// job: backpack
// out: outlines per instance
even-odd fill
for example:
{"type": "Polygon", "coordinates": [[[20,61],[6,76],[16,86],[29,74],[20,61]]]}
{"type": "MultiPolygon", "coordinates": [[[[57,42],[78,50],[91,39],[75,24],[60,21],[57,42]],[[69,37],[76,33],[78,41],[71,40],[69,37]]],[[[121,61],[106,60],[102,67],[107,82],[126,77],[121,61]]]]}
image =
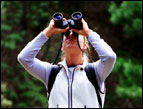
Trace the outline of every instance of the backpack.
{"type": "MultiPolygon", "coordinates": [[[[104,94],[105,93],[101,92],[100,88],[97,82],[97,77],[93,67],[91,63],[88,63],[84,70],[85,70],[87,76],[89,80],[92,84],[94,87],[97,94],[97,96],[100,108],[102,108],[102,101],[100,95],[100,93],[104,94]]],[[[48,90],[47,90],[49,94],[50,95],[51,90],[57,75],[62,67],[59,67],[56,65],[55,64],[51,70],[51,73],[50,73],[48,85],[47,84],[48,90]]]]}

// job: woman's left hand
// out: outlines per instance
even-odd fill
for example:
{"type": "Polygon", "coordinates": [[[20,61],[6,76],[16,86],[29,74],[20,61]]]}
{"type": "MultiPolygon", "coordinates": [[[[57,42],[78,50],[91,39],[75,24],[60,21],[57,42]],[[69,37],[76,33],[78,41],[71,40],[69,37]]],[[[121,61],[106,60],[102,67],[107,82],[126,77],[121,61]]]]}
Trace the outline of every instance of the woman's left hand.
{"type": "Polygon", "coordinates": [[[72,29],[71,30],[75,32],[84,36],[88,37],[88,36],[92,31],[93,30],[89,29],[87,22],[82,18],[81,22],[82,22],[83,29],[82,30],[72,29]]]}

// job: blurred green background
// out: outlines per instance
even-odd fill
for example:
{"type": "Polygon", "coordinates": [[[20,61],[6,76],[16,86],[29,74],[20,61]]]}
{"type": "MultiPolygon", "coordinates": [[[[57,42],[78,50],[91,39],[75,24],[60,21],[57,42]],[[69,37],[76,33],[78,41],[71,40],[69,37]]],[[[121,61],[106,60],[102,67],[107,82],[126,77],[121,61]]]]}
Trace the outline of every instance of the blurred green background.
{"type": "MultiPolygon", "coordinates": [[[[43,107],[41,108],[47,107],[47,99],[46,90],[44,84],[40,81],[28,74],[24,68],[18,63],[17,58],[18,53],[25,47],[27,43],[33,39],[48,25],[50,20],[55,12],[62,12],[65,18],[69,19],[72,13],[76,11],[79,11],[83,13],[83,17],[86,21],[91,29],[95,31],[110,45],[117,55],[117,60],[114,68],[112,72],[106,80],[106,92],[105,107],[110,108],[129,108],[133,107],[140,108],[142,107],[142,43],[142,1],[124,1],[120,2],[102,1],[80,1],[74,2],[60,1],[43,1],[39,2],[17,1],[1,1],[1,106],[13,108],[14,107],[43,107]]],[[[53,37],[51,37],[48,41],[43,47],[37,57],[43,61],[53,62],[57,53],[61,38],[60,34],[53,37]]],[[[91,55],[95,61],[98,59],[98,54],[92,49],[91,55]]],[[[60,61],[60,58],[57,60],[60,61]]]]}

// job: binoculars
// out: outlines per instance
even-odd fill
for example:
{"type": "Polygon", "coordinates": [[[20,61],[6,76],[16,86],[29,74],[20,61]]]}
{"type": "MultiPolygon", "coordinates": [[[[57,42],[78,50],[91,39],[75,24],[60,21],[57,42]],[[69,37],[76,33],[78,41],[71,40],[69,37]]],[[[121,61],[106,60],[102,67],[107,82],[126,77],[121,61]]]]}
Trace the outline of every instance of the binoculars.
{"type": "MultiPolygon", "coordinates": [[[[63,14],[59,12],[57,12],[53,14],[53,19],[55,22],[55,27],[59,28],[64,29],[67,27],[69,27],[69,30],[64,34],[67,36],[68,36],[70,32],[68,31],[73,28],[74,29],[81,30],[82,28],[82,22],[81,21],[82,17],[82,13],[80,12],[74,12],[71,16],[72,19],[69,19],[65,21],[63,19],[63,14]]],[[[77,36],[78,34],[74,32],[74,35],[77,36]]]]}

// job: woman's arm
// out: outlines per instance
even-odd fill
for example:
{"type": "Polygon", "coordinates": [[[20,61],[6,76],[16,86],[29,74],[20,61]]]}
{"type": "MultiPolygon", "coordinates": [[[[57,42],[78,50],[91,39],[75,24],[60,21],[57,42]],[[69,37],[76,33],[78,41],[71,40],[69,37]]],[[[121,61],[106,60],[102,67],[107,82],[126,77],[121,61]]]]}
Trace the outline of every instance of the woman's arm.
{"type": "Polygon", "coordinates": [[[51,71],[52,65],[50,63],[41,61],[40,60],[36,58],[36,56],[41,49],[41,48],[48,39],[54,34],[61,33],[67,31],[68,27],[64,29],[55,28],[54,23],[54,22],[55,21],[51,20],[48,27],[44,29],[41,33],[30,42],[26,45],[26,46],[19,54],[17,58],[21,65],[33,76],[37,78],[42,81],[45,85],[48,84],[49,75],[51,71]]]}
{"type": "Polygon", "coordinates": [[[88,37],[89,42],[90,42],[98,54],[98,55],[100,59],[94,63],[93,64],[95,71],[97,71],[98,74],[100,78],[100,82],[103,83],[104,81],[111,72],[116,60],[116,55],[115,53],[109,45],[102,39],[100,37],[96,32],[91,32],[88,37]]]}
{"type": "Polygon", "coordinates": [[[49,76],[50,70],[51,72],[52,65],[49,63],[40,61],[40,60],[36,58],[36,56],[41,49],[41,48],[48,39],[48,37],[46,37],[41,31],[41,33],[26,45],[24,49],[20,52],[17,58],[18,58],[18,60],[23,67],[33,76],[39,79],[40,80],[46,85],[47,80],[46,80],[49,76]]]}

